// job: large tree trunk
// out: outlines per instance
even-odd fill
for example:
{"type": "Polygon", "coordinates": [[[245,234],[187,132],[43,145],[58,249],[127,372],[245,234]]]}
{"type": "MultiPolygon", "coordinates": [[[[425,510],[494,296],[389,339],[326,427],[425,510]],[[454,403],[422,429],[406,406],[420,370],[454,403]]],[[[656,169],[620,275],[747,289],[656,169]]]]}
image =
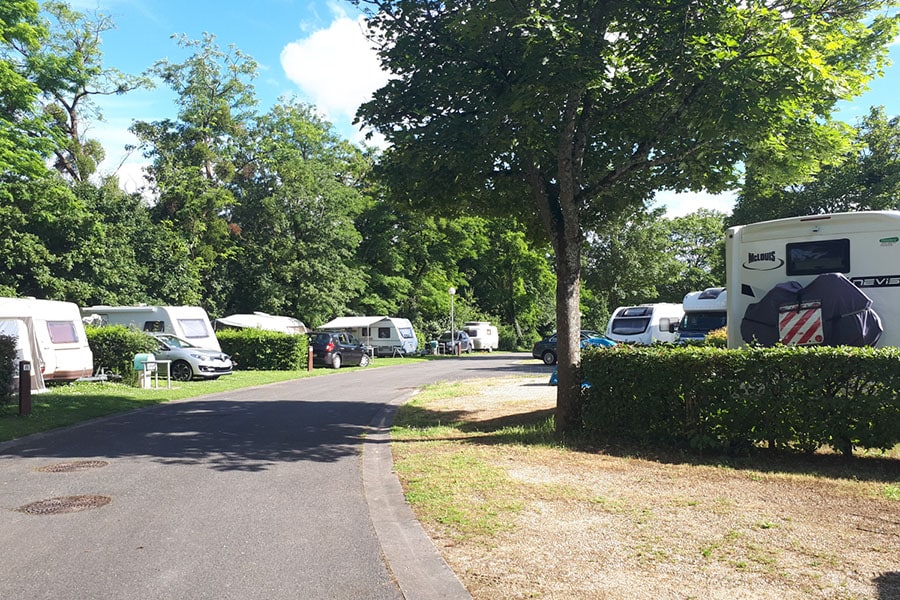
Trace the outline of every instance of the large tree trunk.
{"type": "Polygon", "coordinates": [[[580,259],[581,241],[580,236],[568,235],[568,228],[563,228],[557,238],[557,277],[556,300],[557,328],[558,384],[555,422],[557,434],[581,427],[581,383],[577,375],[581,361],[580,344],[581,317],[580,312],[580,259]]]}

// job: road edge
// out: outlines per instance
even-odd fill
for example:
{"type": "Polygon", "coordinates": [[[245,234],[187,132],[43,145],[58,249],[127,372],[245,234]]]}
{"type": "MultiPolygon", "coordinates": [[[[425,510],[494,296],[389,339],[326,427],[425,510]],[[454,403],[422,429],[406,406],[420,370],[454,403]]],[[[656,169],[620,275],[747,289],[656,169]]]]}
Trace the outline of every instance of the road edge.
{"type": "Polygon", "coordinates": [[[408,401],[412,393],[394,400],[378,412],[370,424],[372,431],[367,434],[363,445],[362,470],[364,493],[376,535],[381,545],[385,561],[406,600],[472,600],[471,595],[445,561],[414,515],[404,496],[398,479],[393,469],[390,429],[399,406],[408,401]]]}

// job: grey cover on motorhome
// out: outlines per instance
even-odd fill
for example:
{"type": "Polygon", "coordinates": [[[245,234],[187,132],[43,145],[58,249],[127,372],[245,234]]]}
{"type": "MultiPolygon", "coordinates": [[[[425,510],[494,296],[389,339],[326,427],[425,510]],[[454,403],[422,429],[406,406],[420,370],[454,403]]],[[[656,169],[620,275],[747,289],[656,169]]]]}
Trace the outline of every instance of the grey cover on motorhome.
{"type": "Polygon", "coordinates": [[[759,302],[749,305],[741,322],[741,335],[745,342],[753,341],[764,346],[772,346],[782,340],[780,321],[782,315],[789,314],[794,306],[798,309],[805,305],[816,305],[821,309],[822,339],[816,343],[832,346],[840,345],[863,346],[875,345],[883,331],[881,320],[871,307],[872,300],[847,278],[838,272],[819,275],[806,287],[795,281],[788,281],[775,285],[759,302]]]}

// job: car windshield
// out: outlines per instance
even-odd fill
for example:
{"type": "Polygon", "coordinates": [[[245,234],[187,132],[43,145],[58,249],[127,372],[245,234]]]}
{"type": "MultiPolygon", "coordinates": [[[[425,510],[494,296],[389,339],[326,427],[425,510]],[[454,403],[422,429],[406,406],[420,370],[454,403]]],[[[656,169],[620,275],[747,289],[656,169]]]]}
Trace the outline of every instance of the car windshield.
{"type": "Polygon", "coordinates": [[[172,348],[195,348],[198,346],[195,346],[189,342],[173,336],[161,336],[157,338],[164,344],[172,348]]]}

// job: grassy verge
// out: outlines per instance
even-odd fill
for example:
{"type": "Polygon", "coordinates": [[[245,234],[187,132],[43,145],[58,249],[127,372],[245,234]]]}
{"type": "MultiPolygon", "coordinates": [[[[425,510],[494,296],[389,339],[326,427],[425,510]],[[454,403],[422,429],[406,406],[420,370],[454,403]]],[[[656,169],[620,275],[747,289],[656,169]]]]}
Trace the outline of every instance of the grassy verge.
{"type": "Polygon", "coordinates": [[[900,598],[900,582],[889,575],[896,570],[896,541],[900,525],[894,517],[900,507],[900,447],[851,459],[827,451],[814,456],[765,452],[739,457],[706,457],[647,449],[557,442],[551,414],[555,396],[539,379],[512,384],[510,379],[491,382],[441,384],[427,388],[397,413],[392,431],[394,465],[409,503],[450,566],[477,600],[534,597],[584,598],[689,597],[816,598],[900,598]]]}

